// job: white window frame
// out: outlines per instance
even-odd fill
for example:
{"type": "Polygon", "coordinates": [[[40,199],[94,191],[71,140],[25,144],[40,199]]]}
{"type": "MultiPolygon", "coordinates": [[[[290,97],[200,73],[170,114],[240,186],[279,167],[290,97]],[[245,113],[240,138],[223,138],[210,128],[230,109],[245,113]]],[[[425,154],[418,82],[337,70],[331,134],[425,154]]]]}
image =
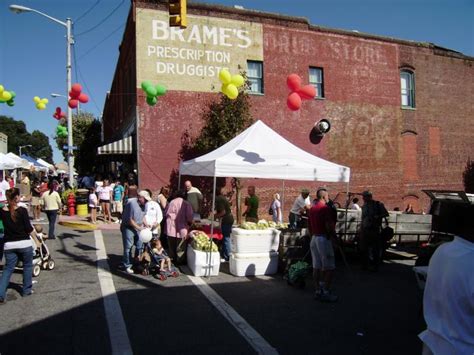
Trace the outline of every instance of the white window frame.
{"type": "Polygon", "coordinates": [[[401,106],[404,108],[415,108],[415,79],[414,72],[410,70],[404,69],[400,71],[401,98],[401,106]]]}
{"type": "Polygon", "coordinates": [[[308,73],[309,79],[309,83],[315,87],[316,89],[316,94],[315,99],[321,99],[325,97],[324,94],[324,72],[323,68],[319,67],[309,67],[308,73]],[[319,76],[315,79],[317,80],[313,80],[314,76],[312,76],[312,71],[316,71],[320,74],[315,76],[319,76]]]}
{"type": "Polygon", "coordinates": [[[262,61],[248,60],[247,63],[247,78],[250,83],[249,94],[264,94],[264,89],[263,70],[264,70],[262,61]],[[255,71],[257,71],[257,75],[250,75],[253,74],[250,70],[250,64],[256,64],[261,66],[255,71]]]}

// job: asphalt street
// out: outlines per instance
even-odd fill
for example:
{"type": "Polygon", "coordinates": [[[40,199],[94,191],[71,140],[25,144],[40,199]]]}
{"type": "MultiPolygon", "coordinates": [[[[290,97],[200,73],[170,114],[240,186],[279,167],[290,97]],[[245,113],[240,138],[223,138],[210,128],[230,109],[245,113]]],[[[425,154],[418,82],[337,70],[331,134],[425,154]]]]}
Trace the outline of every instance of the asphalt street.
{"type": "Polygon", "coordinates": [[[222,264],[219,277],[192,279],[184,274],[177,278],[159,281],[150,276],[130,275],[117,270],[122,251],[121,235],[118,230],[95,232],[74,230],[58,226],[58,239],[47,243],[56,262],[56,268],[51,271],[43,270],[36,280],[34,295],[24,298],[20,297],[21,271],[14,274],[7,296],[7,303],[0,307],[0,351],[1,355],[18,354],[107,354],[111,353],[158,354],[250,354],[258,352],[288,354],[421,354],[421,346],[416,336],[423,328],[423,318],[421,314],[421,298],[411,267],[412,261],[394,259],[384,264],[379,273],[362,272],[355,263],[350,261],[350,271],[340,260],[336,274],[335,291],[341,298],[337,304],[324,304],[314,300],[311,286],[302,290],[288,286],[282,275],[255,277],[235,277],[230,275],[227,264],[222,264]],[[97,262],[102,247],[97,243],[97,235],[102,235],[107,259],[97,262]],[[196,286],[200,281],[204,286],[196,286]]]}

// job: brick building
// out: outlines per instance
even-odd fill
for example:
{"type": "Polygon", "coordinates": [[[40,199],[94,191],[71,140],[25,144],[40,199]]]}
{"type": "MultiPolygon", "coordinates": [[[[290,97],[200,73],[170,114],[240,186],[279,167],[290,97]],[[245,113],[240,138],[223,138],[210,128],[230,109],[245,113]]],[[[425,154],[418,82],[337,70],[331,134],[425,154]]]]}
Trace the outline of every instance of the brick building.
{"type": "MultiPolygon", "coordinates": [[[[172,170],[177,168],[181,134],[187,129],[195,135],[202,125],[201,114],[211,100],[217,100],[220,87],[218,71],[225,66],[234,74],[241,68],[245,69],[252,84],[251,92],[252,112],[281,135],[301,148],[323,158],[351,168],[351,191],[359,192],[368,188],[390,208],[403,207],[412,202],[418,212],[427,207],[427,197],[420,191],[425,188],[448,189],[462,189],[462,173],[469,157],[474,158],[474,58],[435,45],[354,32],[324,28],[311,24],[305,19],[221,6],[202,4],[188,4],[188,29],[182,30],[168,28],[167,4],[154,1],[133,1],[129,15],[111,90],[106,100],[103,118],[104,144],[131,137],[133,149],[122,154],[108,155],[108,161],[123,161],[127,167],[138,169],[140,185],[155,190],[169,183],[172,170]],[[286,105],[287,94],[286,79],[291,72],[300,75],[304,83],[314,84],[318,90],[317,98],[304,102],[300,111],[290,111],[286,105]],[[331,131],[319,145],[312,145],[307,137],[312,125],[321,118],[330,119],[332,126],[331,131]],[[159,98],[156,106],[149,106],[139,84],[145,80],[168,87],[167,94],[159,98]]],[[[263,201],[270,201],[270,189],[281,189],[281,181],[261,181],[256,183],[257,191],[263,201]]],[[[293,199],[302,183],[286,182],[288,201],[293,199]]],[[[344,191],[346,187],[335,184],[331,191],[344,191]]]]}

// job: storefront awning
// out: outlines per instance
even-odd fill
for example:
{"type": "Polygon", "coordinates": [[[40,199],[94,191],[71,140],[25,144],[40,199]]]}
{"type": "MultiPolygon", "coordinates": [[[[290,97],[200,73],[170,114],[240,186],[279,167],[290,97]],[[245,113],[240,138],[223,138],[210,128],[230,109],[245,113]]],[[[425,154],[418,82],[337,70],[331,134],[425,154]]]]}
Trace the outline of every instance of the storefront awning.
{"type": "Polygon", "coordinates": [[[124,154],[132,154],[132,137],[130,136],[114,142],[98,147],[97,150],[98,155],[124,154]]]}

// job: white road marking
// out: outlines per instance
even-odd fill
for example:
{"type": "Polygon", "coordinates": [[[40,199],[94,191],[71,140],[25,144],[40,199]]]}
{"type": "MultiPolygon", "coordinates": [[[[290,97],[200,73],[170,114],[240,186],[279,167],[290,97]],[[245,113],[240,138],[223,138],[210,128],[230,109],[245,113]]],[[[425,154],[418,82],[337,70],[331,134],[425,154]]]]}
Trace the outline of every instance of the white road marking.
{"type": "Polygon", "coordinates": [[[133,354],[119,301],[117,295],[109,265],[107,260],[107,256],[102,233],[100,230],[94,230],[95,243],[97,251],[97,268],[99,281],[104,302],[104,306],[109,332],[110,343],[112,350],[112,354],[116,355],[121,354],[126,355],[133,354]]]}
{"type": "Polygon", "coordinates": [[[244,318],[243,318],[221,297],[203,280],[199,277],[187,275],[187,276],[191,281],[204,295],[213,305],[236,329],[252,347],[258,354],[278,354],[277,350],[270,345],[255,329],[250,326],[244,318]]]}

